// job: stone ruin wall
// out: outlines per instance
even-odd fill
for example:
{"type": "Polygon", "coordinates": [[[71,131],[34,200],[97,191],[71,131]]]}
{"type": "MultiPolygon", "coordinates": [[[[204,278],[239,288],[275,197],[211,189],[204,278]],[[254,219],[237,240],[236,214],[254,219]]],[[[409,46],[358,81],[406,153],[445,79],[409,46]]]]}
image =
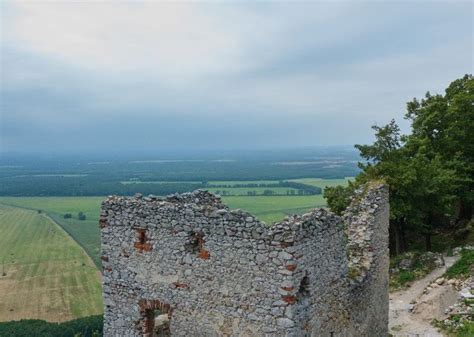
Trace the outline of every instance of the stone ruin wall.
{"type": "Polygon", "coordinates": [[[104,304],[104,336],[151,336],[152,324],[150,314],[156,308],[170,317],[170,336],[368,336],[387,336],[388,316],[388,193],[384,186],[376,184],[358,191],[344,217],[339,217],[324,209],[317,209],[301,216],[292,216],[270,227],[242,210],[230,210],[214,195],[200,191],[173,196],[163,199],[152,197],[110,197],[103,203],[101,217],[104,304]]]}

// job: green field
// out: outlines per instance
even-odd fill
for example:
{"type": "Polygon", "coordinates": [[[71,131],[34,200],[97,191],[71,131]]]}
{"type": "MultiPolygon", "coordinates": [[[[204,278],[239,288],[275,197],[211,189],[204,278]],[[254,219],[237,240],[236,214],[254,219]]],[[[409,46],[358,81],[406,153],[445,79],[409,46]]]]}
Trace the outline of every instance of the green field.
{"type": "Polygon", "coordinates": [[[352,177],[347,177],[343,179],[330,179],[310,178],[292,179],[288,180],[291,181],[305,184],[322,188],[324,191],[324,188],[328,186],[331,187],[342,185],[343,186],[347,186],[348,183],[351,179],[353,182],[354,178],[352,177]]]}
{"type": "Polygon", "coordinates": [[[260,220],[270,224],[281,220],[288,215],[305,213],[312,208],[324,206],[327,205],[322,195],[310,195],[308,196],[262,196],[252,197],[238,196],[222,197],[223,200],[229,207],[234,209],[239,208],[247,211],[253,214],[260,220]]]}
{"type": "Polygon", "coordinates": [[[98,221],[100,209],[100,204],[104,197],[0,197],[0,204],[16,206],[31,209],[44,211],[63,227],[63,229],[67,232],[80,244],[93,260],[96,265],[100,267],[100,234],[98,225],[98,221]],[[77,217],[79,211],[83,212],[86,216],[86,220],[80,221],[77,217]],[[64,213],[71,213],[74,218],[68,219],[63,219],[64,213]]]}
{"type": "Polygon", "coordinates": [[[0,261],[1,265],[0,276],[0,321],[6,321],[27,318],[35,318],[50,321],[63,321],[75,318],[102,313],[102,305],[100,273],[90,258],[79,245],[56,224],[42,212],[0,205],[0,261]]]}

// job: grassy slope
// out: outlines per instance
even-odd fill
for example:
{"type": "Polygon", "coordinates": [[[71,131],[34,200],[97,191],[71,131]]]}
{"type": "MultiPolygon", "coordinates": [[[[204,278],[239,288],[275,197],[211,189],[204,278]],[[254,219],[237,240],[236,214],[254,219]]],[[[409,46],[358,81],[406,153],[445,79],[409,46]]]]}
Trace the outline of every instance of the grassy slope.
{"type": "Polygon", "coordinates": [[[4,206],[0,207],[0,263],[4,263],[6,276],[0,276],[0,321],[5,321],[23,318],[36,318],[51,321],[62,321],[102,313],[100,274],[91,260],[77,244],[59,227],[43,214],[34,211],[4,206]]]}
{"type": "Polygon", "coordinates": [[[3,204],[44,211],[49,215],[57,222],[79,243],[92,258],[97,266],[100,266],[100,254],[99,250],[100,244],[100,234],[98,224],[98,220],[100,209],[100,204],[104,197],[0,197],[0,203],[3,204]],[[86,220],[82,221],[78,220],[77,214],[81,210],[86,216],[86,220]],[[74,217],[70,219],[64,219],[63,215],[70,212],[74,217]]]}

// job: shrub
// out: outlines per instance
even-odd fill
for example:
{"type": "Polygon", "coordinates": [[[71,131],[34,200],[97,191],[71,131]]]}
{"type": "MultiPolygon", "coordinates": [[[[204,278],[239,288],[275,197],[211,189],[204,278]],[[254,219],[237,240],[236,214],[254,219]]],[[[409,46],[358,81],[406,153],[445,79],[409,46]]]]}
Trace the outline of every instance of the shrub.
{"type": "Polygon", "coordinates": [[[467,277],[471,274],[471,269],[474,268],[474,250],[462,250],[460,259],[455,263],[446,271],[445,276],[449,278],[462,278],[467,277]]]}
{"type": "Polygon", "coordinates": [[[401,285],[405,285],[405,284],[414,280],[415,280],[416,277],[414,273],[410,271],[401,271],[399,275],[399,281],[401,285]]]}
{"type": "Polygon", "coordinates": [[[82,221],[82,220],[86,220],[86,216],[83,212],[79,212],[78,215],[78,219],[82,221]]]}

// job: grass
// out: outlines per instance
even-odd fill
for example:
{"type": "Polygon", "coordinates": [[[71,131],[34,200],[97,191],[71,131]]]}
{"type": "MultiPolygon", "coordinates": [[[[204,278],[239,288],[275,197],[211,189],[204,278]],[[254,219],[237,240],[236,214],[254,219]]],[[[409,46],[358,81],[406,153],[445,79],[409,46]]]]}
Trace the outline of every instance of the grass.
{"type": "Polygon", "coordinates": [[[231,208],[239,208],[247,211],[251,213],[261,220],[269,224],[277,221],[281,221],[287,215],[304,213],[312,208],[325,206],[326,202],[322,195],[313,195],[309,196],[259,196],[255,197],[237,196],[223,197],[222,200],[231,208]]]}
{"type": "Polygon", "coordinates": [[[444,275],[448,278],[465,278],[470,276],[474,271],[474,250],[462,250],[460,259],[455,262],[451,267],[450,266],[444,275]]]}
{"type": "Polygon", "coordinates": [[[0,204],[8,205],[37,210],[41,210],[49,215],[55,221],[81,245],[97,266],[100,266],[100,233],[98,225],[98,221],[100,210],[100,205],[104,197],[0,197],[0,204]],[[82,211],[86,216],[86,220],[80,221],[77,217],[79,211],[82,211]],[[64,213],[71,213],[73,217],[70,219],[63,219],[64,213]]]}
{"type": "Polygon", "coordinates": [[[455,337],[470,337],[474,336],[474,322],[469,322],[464,325],[464,327],[457,331],[455,337]]]}
{"type": "Polygon", "coordinates": [[[16,320],[21,318],[40,319],[48,321],[64,321],[76,318],[102,313],[102,304],[100,274],[93,262],[80,246],[44,214],[35,211],[0,205],[0,262],[2,266],[0,273],[0,321],[16,320]]]}

